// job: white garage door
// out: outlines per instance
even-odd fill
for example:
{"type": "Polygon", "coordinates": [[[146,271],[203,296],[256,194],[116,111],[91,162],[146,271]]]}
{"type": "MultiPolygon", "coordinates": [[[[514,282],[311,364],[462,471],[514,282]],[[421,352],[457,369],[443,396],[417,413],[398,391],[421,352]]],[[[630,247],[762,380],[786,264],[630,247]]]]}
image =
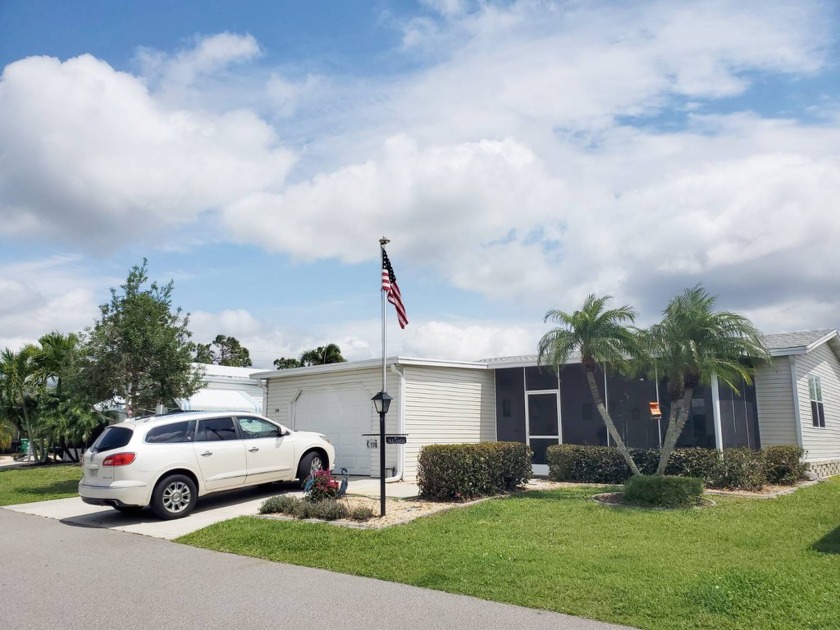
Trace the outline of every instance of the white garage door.
{"type": "Polygon", "coordinates": [[[294,404],[293,413],[293,426],[296,430],[315,431],[326,434],[336,451],[336,459],[335,472],[339,471],[342,467],[347,468],[350,474],[361,475],[370,475],[370,452],[367,446],[368,437],[363,437],[363,433],[371,433],[371,420],[372,408],[371,395],[362,386],[304,390],[294,404]]]}

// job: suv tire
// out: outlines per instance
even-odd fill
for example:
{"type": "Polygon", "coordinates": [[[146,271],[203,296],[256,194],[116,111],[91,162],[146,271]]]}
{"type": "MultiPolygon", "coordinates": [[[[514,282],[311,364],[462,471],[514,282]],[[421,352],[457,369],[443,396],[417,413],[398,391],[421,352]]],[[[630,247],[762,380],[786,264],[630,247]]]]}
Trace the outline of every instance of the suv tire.
{"type": "Polygon", "coordinates": [[[181,474],[174,474],[163,478],[157,485],[152,495],[151,508],[155,515],[162,520],[170,520],[185,517],[192,511],[197,501],[197,492],[195,484],[191,478],[181,474]]]}

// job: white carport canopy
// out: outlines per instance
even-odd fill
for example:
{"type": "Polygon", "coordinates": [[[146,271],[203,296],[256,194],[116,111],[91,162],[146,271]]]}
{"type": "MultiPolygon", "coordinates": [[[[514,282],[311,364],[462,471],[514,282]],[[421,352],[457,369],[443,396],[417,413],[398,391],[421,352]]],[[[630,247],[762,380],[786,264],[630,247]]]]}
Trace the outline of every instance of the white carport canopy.
{"type": "Polygon", "coordinates": [[[205,389],[199,391],[188,399],[176,399],[175,402],[182,411],[243,411],[257,413],[262,413],[262,404],[244,391],[216,389],[205,389]]]}

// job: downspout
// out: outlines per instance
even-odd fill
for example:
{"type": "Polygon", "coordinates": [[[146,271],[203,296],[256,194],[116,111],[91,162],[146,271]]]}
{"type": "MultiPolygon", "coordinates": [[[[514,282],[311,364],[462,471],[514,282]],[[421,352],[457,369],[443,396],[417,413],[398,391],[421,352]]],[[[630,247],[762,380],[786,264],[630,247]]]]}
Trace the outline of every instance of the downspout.
{"type": "MultiPolygon", "coordinates": [[[[396,363],[391,365],[391,371],[399,377],[399,395],[397,430],[398,434],[405,434],[405,378],[403,373],[397,367],[396,363]]],[[[398,445],[397,465],[394,476],[386,478],[386,483],[401,481],[404,473],[405,445],[398,445]]]]}
{"type": "Polygon", "coordinates": [[[790,370],[792,385],[792,391],[797,444],[799,447],[804,449],[800,402],[798,387],[798,377],[796,359],[796,355],[789,355],[790,370]]]}

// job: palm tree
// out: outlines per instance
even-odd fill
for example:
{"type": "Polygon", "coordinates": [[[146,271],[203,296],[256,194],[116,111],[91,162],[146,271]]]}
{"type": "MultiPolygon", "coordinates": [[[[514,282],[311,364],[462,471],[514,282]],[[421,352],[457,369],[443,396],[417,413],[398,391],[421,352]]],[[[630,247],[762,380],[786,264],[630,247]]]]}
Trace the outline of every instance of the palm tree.
{"type": "Polygon", "coordinates": [[[40,349],[35,356],[36,376],[41,394],[39,398],[39,415],[44,432],[54,444],[61,446],[71,459],[75,461],[75,447],[88,442],[102,421],[93,408],[92,401],[80,392],[78,377],[81,358],[81,342],[78,335],[71,333],[65,335],[57,332],[53,332],[42,336],[39,340],[40,349]]]}
{"type": "Polygon", "coordinates": [[[768,360],[769,356],[763,345],[760,333],[748,318],[733,312],[714,312],[715,299],[699,284],[672,299],[663,313],[663,320],[649,329],[644,335],[648,354],[654,358],[660,374],[668,378],[668,392],[671,403],[671,412],[656,474],[662,476],[687,421],[694,389],[702,384],[709,385],[714,375],[737,393],[736,383],[751,383],[752,370],[745,360],[768,360]]]}
{"type": "Polygon", "coordinates": [[[35,358],[39,349],[32,345],[27,345],[16,353],[7,348],[0,354],[0,398],[2,398],[2,408],[8,420],[14,421],[14,415],[18,418],[23,432],[30,441],[30,445],[38,458],[36,429],[37,417],[29,403],[34,396],[37,386],[35,358]]]}
{"type": "Polygon", "coordinates": [[[346,360],[342,355],[339,346],[333,343],[330,343],[325,346],[321,346],[314,349],[303,352],[300,358],[300,364],[303,366],[322,365],[336,363],[346,362],[346,360]]]}
{"type": "Polygon", "coordinates": [[[546,363],[558,370],[567,362],[573,352],[578,351],[581,356],[581,363],[587,378],[593,400],[612,438],[634,475],[640,472],[615,426],[601,397],[595,378],[600,364],[608,364],[617,368],[626,366],[628,355],[636,354],[636,336],[632,330],[623,324],[635,322],[636,312],[629,304],[616,309],[605,310],[605,306],[612,296],[597,297],[591,293],[586,299],[581,309],[570,314],[559,310],[549,310],[543,319],[562,325],[545,334],[539,342],[539,363],[546,363]]]}

